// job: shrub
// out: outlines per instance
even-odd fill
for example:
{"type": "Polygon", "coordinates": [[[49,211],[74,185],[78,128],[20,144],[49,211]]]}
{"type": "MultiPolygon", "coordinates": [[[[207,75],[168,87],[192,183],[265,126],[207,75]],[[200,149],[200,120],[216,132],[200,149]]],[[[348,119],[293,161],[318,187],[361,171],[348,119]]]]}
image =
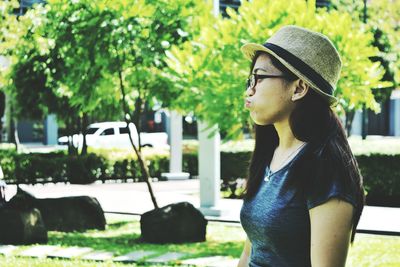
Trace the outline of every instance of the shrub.
{"type": "MultiPolygon", "coordinates": [[[[81,184],[87,184],[99,180],[103,181],[110,180],[126,180],[131,177],[136,181],[143,181],[143,176],[138,161],[131,157],[124,159],[118,156],[117,160],[107,159],[102,156],[91,153],[85,156],[70,157],[62,153],[34,154],[17,154],[15,149],[2,149],[0,153],[0,163],[3,169],[6,182],[10,184],[56,182],[67,182],[81,184]]],[[[400,163],[400,153],[382,154],[365,152],[365,154],[355,154],[364,179],[364,183],[367,194],[367,204],[372,205],[400,206],[396,199],[400,199],[400,171],[397,167],[400,163]]],[[[230,196],[236,198],[243,184],[241,181],[246,177],[251,155],[250,149],[233,149],[229,144],[221,154],[221,189],[230,192],[230,196]]],[[[150,176],[161,179],[161,173],[169,171],[169,159],[166,153],[157,154],[153,151],[145,157],[149,168],[150,176]]],[[[190,173],[192,177],[198,175],[198,159],[196,149],[188,149],[183,155],[183,171],[190,173]]]]}
{"type": "MultiPolygon", "coordinates": [[[[358,162],[360,170],[364,178],[364,184],[367,195],[367,205],[379,205],[400,207],[400,176],[400,169],[396,166],[400,165],[400,143],[398,138],[374,138],[363,140],[357,137],[350,137],[349,142],[358,162]]],[[[254,145],[254,140],[245,140],[237,142],[227,142],[221,146],[221,189],[226,192],[224,195],[236,198],[243,190],[242,178],[247,177],[247,171],[254,145]]],[[[191,151],[183,156],[183,170],[193,175],[198,175],[197,160],[197,142],[186,143],[186,151],[191,151]]]]}
{"type": "Polygon", "coordinates": [[[182,169],[184,172],[188,172],[192,177],[198,175],[198,156],[196,152],[191,152],[187,153],[184,153],[182,159],[182,169]]]}
{"type": "Polygon", "coordinates": [[[369,155],[358,155],[357,158],[360,170],[363,176],[365,188],[367,192],[367,203],[370,205],[380,205],[400,207],[400,170],[398,167],[400,163],[400,154],[394,155],[371,154],[369,155]]]}
{"type": "MultiPolygon", "coordinates": [[[[362,175],[364,179],[364,184],[367,195],[366,201],[368,205],[378,205],[400,207],[400,202],[397,200],[400,199],[400,170],[398,167],[400,163],[400,154],[393,155],[371,154],[366,155],[355,155],[362,175]]],[[[237,180],[239,178],[246,177],[245,169],[247,172],[248,164],[250,157],[250,153],[243,152],[233,153],[221,153],[221,170],[222,188],[233,193],[236,192],[237,180]]]]}
{"type": "Polygon", "coordinates": [[[67,156],[66,170],[67,178],[70,183],[77,184],[89,184],[94,182],[102,177],[102,172],[101,172],[104,168],[105,163],[104,159],[94,154],[89,154],[84,156],[67,156]]]}
{"type": "MultiPolygon", "coordinates": [[[[143,181],[143,177],[138,160],[131,158],[114,160],[114,161],[92,153],[84,156],[69,156],[62,153],[41,153],[17,154],[15,150],[9,149],[0,150],[0,161],[5,177],[5,181],[10,184],[31,184],[51,182],[69,182],[75,184],[88,184],[98,180],[104,181],[107,180],[122,180],[126,181],[129,177],[139,181],[143,181]]],[[[165,155],[158,155],[153,153],[145,158],[146,159],[151,177],[156,177],[160,178],[162,172],[168,172],[169,168],[169,158],[165,155]]]]}
{"type": "Polygon", "coordinates": [[[154,156],[150,158],[148,157],[149,166],[148,164],[149,169],[150,177],[158,177],[159,179],[163,178],[161,176],[161,173],[165,172],[169,172],[169,158],[168,158],[164,156],[154,156]]]}
{"type": "Polygon", "coordinates": [[[15,157],[17,154],[16,150],[14,148],[10,149],[11,148],[5,149],[4,148],[0,150],[0,164],[2,168],[4,176],[4,180],[9,183],[14,183],[16,182],[15,173],[15,165],[16,167],[15,157]]]}
{"type": "Polygon", "coordinates": [[[122,177],[125,181],[128,178],[134,178],[133,176],[129,176],[129,173],[131,173],[131,169],[127,167],[132,165],[129,165],[129,161],[126,159],[125,159],[121,161],[116,161],[113,166],[113,169],[112,178],[117,179],[121,179],[122,177]]]}

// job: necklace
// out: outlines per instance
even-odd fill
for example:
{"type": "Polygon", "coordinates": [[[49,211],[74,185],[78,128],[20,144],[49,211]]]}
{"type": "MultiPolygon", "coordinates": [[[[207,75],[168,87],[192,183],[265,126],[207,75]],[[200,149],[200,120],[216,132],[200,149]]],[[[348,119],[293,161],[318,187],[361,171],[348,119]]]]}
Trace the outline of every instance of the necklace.
{"type": "MultiPolygon", "coordinates": [[[[306,143],[304,143],[300,146],[286,157],[282,164],[282,166],[285,166],[286,163],[289,158],[303,147],[304,147],[306,143]]],[[[273,174],[277,173],[276,172],[272,172],[270,168],[268,166],[268,171],[266,175],[265,176],[264,181],[268,182],[273,174]]]]}

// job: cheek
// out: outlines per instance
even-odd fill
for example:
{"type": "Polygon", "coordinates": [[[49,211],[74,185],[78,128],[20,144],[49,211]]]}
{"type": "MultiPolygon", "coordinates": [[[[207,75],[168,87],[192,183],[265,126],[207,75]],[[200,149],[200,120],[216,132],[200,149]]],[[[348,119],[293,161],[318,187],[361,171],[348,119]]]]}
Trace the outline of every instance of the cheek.
{"type": "Polygon", "coordinates": [[[288,100],[286,95],[270,92],[266,92],[256,96],[254,100],[254,105],[250,112],[251,117],[254,122],[260,125],[264,125],[271,124],[277,121],[282,119],[282,116],[284,116],[288,100]]]}
{"type": "Polygon", "coordinates": [[[264,91],[256,92],[255,99],[254,97],[257,110],[258,109],[263,109],[261,110],[275,108],[275,106],[279,106],[283,99],[283,95],[280,94],[271,90],[266,90],[264,91]]]}
{"type": "Polygon", "coordinates": [[[258,98],[254,103],[254,107],[250,110],[250,115],[253,121],[258,124],[260,125],[264,125],[268,124],[270,119],[273,117],[276,112],[277,107],[276,102],[273,97],[269,97],[268,99],[262,99],[258,98]]]}

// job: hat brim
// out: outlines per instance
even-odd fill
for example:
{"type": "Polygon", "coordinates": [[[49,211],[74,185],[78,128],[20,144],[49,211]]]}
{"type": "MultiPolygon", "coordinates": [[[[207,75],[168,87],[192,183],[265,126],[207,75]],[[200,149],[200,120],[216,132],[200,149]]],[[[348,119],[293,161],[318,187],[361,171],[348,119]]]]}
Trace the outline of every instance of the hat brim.
{"type": "Polygon", "coordinates": [[[328,101],[330,106],[336,106],[338,103],[338,99],[335,97],[324,92],[309,79],[290,64],[285,60],[272,51],[268,48],[262,45],[255,43],[247,43],[241,47],[241,50],[247,59],[252,60],[258,51],[265,52],[273,56],[298,77],[303,80],[310,85],[312,89],[322,96],[322,97],[328,101]]]}

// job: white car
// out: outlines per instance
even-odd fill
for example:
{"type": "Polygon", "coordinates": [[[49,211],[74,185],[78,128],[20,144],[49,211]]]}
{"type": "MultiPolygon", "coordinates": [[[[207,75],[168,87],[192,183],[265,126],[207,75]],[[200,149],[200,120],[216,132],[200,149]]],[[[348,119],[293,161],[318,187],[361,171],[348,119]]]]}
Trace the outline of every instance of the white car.
{"type": "MultiPolygon", "coordinates": [[[[100,148],[127,148],[132,147],[129,138],[128,131],[126,122],[102,122],[98,123],[94,123],[89,125],[86,132],[86,142],[89,147],[100,148]]],[[[142,147],[148,146],[149,147],[168,147],[168,135],[164,132],[148,133],[144,132],[140,134],[142,147]]],[[[83,143],[83,134],[74,134],[72,137],[73,145],[76,147],[81,148],[83,143]]],[[[129,126],[135,146],[138,146],[138,135],[136,127],[132,122],[129,126]]],[[[68,145],[68,136],[63,136],[58,139],[58,145],[68,145]]]]}

